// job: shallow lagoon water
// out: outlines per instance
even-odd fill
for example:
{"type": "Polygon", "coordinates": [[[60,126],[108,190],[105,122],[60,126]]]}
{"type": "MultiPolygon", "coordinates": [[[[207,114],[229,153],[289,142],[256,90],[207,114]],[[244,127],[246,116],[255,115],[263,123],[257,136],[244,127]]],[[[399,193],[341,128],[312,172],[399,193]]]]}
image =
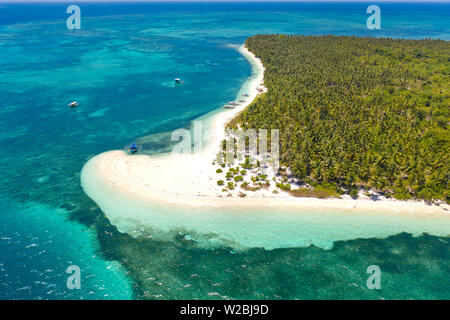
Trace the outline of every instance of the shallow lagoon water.
{"type": "MultiPolygon", "coordinates": [[[[249,65],[229,44],[240,44],[249,36],[258,33],[335,34],[450,39],[448,10],[439,5],[383,5],[383,31],[370,33],[365,27],[365,4],[329,5],[325,7],[303,4],[179,5],[175,7],[149,4],[129,5],[82,4],[83,26],[79,33],[65,30],[66,5],[1,5],[0,24],[0,167],[3,174],[0,186],[2,191],[0,277],[2,298],[69,299],[76,298],[331,298],[448,298],[449,246],[447,237],[399,235],[385,239],[346,240],[364,235],[356,234],[330,246],[331,242],[322,243],[323,248],[312,247],[268,250],[261,248],[239,250],[225,247],[213,249],[199,248],[197,243],[186,239],[182,232],[168,241],[154,239],[147,233],[134,238],[118,231],[81,189],[79,181],[82,166],[91,157],[104,151],[123,148],[132,141],[144,139],[144,151],[151,153],[166,150],[170,144],[165,133],[189,125],[189,121],[215,109],[233,99],[250,73],[249,65]],[[365,268],[370,264],[378,264],[385,273],[385,292],[376,292],[365,289],[365,268]],[[67,263],[79,263],[82,272],[82,292],[67,291],[65,284],[67,263]],[[80,108],[71,110],[65,105],[74,100],[80,101],[80,108]],[[186,81],[183,87],[172,86],[175,76],[186,81]]],[[[419,232],[412,227],[407,232],[419,232]]]]}

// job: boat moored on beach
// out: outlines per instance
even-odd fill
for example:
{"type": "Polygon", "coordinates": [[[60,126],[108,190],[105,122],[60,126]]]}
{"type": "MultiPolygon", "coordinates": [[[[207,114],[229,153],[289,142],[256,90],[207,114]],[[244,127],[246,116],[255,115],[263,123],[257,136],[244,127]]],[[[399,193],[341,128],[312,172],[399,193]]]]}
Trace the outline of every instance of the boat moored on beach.
{"type": "Polygon", "coordinates": [[[132,154],[136,153],[138,150],[138,146],[134,143],[132,144],[128,147],[129,152],[132,154]]]}

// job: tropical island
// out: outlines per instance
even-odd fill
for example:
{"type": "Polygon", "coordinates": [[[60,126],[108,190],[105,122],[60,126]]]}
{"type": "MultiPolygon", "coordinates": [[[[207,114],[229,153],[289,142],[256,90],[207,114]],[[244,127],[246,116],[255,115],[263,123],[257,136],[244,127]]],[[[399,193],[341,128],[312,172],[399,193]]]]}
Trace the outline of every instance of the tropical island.
{"type": "MultiPolygon", "coordinates": [[[[448,132],[449,110],[449,43],[441,40],[404,40],[325,36],[258,35],[248,39],[245,44],[236,47],[252,66],[252,74],[229,106],[196,119],[190,132],[202,131],[202,138],[194,142],[194,152],[150,155],[136,153],[132,155],[120,150],[105,152],[90,159],[82,169],[81,180],[84,191],[99,205],[113,225],[123,232],[138,236],[148,229],[152,237],[165,238],[187,233],[189,237],[209,246],[220,242],[232,247],[264,247],[269,249],[314,244],[328,249],[334,241],[366,237],[384,237],[402,232],[424,233],[447,236],[450,221],[448,183],[450,145],[448,132]],[[279,166],[263,161],[258,153],[251,162],[250,146],[246,144],[241,154],[228,155],[228,145],[233,151],[236,144],[233,128],[245,130],[257,127],[258,141],[265,129],[279,129],[279,144],[267,146],[269,156],[279,147],[279,166]]],[[[186,135],[180,143],[191,147],[191,141],[188,130],[182,130],[186,135]]]]}
{"type": "MultiPolygon", "coordinates": [[[[260,58],[266,69],[265,82],[269,89],[267,93],[259,96],[252,104],[229,123],[229,127],[246,129],[253,128],[280,129],[281,169],[269,181],[264,173],[252,178],[253,184],[244,183],[244,189],[249,190],[265,187],[273,180],[279,188],[295,196],[336,197],[346,193],[356,199],[361,192],[366,195],[377,194],[402,200],[417,198],[431,202],[450,201],[448,185],[450,173],[450,136],[448,129],[450,110],[450,42],[441,40],[414,40],[324,36],[257,35],[246,40],[246,47],[260,58]]],[[[241,170],[232,167],[226,174],[227,187],[233,189],[249,168],[248,164],[241,170]]]]}

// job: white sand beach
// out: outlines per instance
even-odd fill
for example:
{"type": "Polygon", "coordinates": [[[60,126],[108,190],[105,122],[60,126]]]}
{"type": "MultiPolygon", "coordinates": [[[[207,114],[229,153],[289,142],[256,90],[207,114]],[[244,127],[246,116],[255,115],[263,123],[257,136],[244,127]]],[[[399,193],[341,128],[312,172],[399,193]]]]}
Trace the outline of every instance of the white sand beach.
{"type": "MultiPolygon", "coordinates": [[[[212,165],[225,135],[225,125],[252,102],[259,93],[257,89],[264,81],[264,67],[260,61],[242,45],[238,50],[252,65],[253,76],[246,85],[246,91],[249,97],[242,97],[242,92],[236,100],[242,99],[246,101],[232,109],[224,109],[207,120],[211,123],[208,131],[204,133],[207,141],[200,152],[173,155],[170,153],[151,156],[140,154],[130,155],[123,151],[113,151],[100,154],[89,161],[82,172],[86,178],[86,171],[92,172],[94,170],[103,178],[104,182],[123,192],[144,199],[195,206],[224,206],[228,207],[234,205],[261,206],[261,199],[264,199],[264,206],[277,207],[284,207],[327,208],[402,211],[410,213],[450,213],[448,205],[429,205],[422,201],[400,201],[392,199],[381,198],[376,201],[363,196],[356,200],[347,197],[343,199],[331,199],[297,198],[283,192],[272,194],[273,188],[246,193],[246,197],[227,196],[217,184],[218,176],[216,172],[217,167],[212,165]]],[[[83,187],[87,188],[89,177],[83,180],[83,187]]]]}
{"type": "Polygon", "coordinates": [[[252,74],[235,101],[246,100],[232,109],[223,109],[200,118],[206,131],[203,138],[205,142],[202,150],[194,153],[173,155],[169,153],[151,156],[143,154],[130,155],[123,151],[112,151],[99,154],[86,163],[81,173],[81,183],[86,194],[96,202],[110,221],[118,230],[135,236],[144,235],[165,239],[178,233],[188,234],[189,238],[207,246],[222,244],[232,247],[263,247],[267,249],[314,245],[330,249],[335,241],[369,237],[385,237],[403,232],[407,232],[418,235],[424,232],[436,235],[446,236],[450,234],[450,213],[448,204],[430,205],[422,201],[402,201],[378,197],[375,201],[362,194],[355,200],[347,196],[337,199],[325,199],[294,197],[285,192],[273,193],[275,186],[255,191],[247,192],[244,198],[237,196],[241,189],[224,191],[218,184],[217,164],[213,164],[225,135],[225,125],[254,100],[259,93],[257,88],[263,84],[264,67],[254,55],[242,46],[238,50],[252,65],[252,74]]]}

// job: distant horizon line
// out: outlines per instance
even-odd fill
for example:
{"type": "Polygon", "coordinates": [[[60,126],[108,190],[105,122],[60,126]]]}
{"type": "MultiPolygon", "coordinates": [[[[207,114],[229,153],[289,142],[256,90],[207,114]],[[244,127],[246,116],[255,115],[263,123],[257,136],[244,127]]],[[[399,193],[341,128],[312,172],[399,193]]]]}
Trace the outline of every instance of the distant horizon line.
{"type": "Polygon", "coordinates": [[[118,2],[125,3],[259,3],[324,3],[371,3],[375,4],[380,3],[400,3],[404,4],[413,3],[450,3],[450,0],[414,0],[410,1],[404,0],[278,0],[280,1],[274,0],[19,0],[15,1],[9,0],[0,0],[0,3],[7,3],[11,4],[22,3],[70,3],[74,4],[83,2],[98,3],[118,2]]]}

